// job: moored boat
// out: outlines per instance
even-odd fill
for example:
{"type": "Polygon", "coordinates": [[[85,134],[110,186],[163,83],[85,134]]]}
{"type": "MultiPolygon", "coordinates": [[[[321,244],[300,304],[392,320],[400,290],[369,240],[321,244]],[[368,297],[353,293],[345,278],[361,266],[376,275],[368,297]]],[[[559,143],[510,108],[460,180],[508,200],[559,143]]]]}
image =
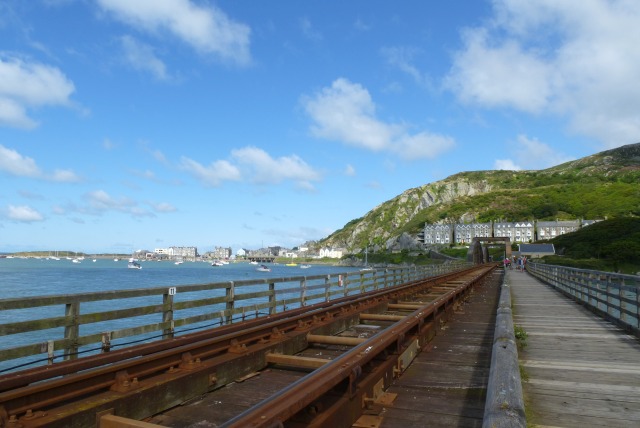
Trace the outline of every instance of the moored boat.
{"type": "Polygon", "coordinates": [[[130,269],[142,269],[142,267],[134,258],[130,258],[127,266],[130,269]]]}
{"type": "Polygon", "coordinates": [[[272,270],[269,267],[264,264],[255,269],[258,271],[265,272],[269,272],[272,270]]]}

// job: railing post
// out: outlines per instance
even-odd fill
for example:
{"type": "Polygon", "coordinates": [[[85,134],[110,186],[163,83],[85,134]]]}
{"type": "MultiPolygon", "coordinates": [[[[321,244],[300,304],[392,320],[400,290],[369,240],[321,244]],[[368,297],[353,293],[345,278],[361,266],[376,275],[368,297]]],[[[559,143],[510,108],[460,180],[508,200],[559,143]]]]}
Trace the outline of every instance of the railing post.
{"type": "Polygon", "coordinates": [[[77,359],[78,345],[77,341],[79,334],[78,316],[80,312],[80,304],[78,301],[66,304],[65,315],[67,322],[65,327],[64,336],[69,346],[65,348],[65,360],[73,359],[77,359]]]}
{"type": "Polygon", "coordinates": [[[635,327],[640,330],[640,284],[636,283],[636,286],[634,287],[635,293],[635,309],[636,323],[635,327]]]}
{"type": "Polygon", "coordinates": [[[607,274],[606,277],[606,307],[605,309],[607,314],[611,316],[611,309],[613,306],[612,302],[613,296],[613,291],[612,276],[607,274]]]}
{"type": "Polygon", "coordinates": [[[625,285],[624,278],[622,278],[618,286],[618,292],[619,312],[619,316],[621,320],[622,320],[624,324],[628,324],[627,319],[628,317],[626,313],[626,304],[624,301],[625,297],[624,293],[625,285]]]}
{"type": "Polygon", "coordinates": [[[348,292],[349,278],[348,274],[346,274],[342,276],[342,281],[343,293],[345,297],[348,296],[348,292]]]}
{"type": "Polygon", "coordinates": [[[235,292],[234,281],[229,281],[229,284],[226,288],[226,318],[224,323],[229,324],[233,322],[233,310],[235,306],[235,292]]]}
{"type": "Polygon", "coordinates": [[[174,303],[174,296],[176,293],[176,287],[169,287],[163,295],[163,323],[170,323],[170,327],[163,329],[163,338],[174,338],[174,325],[173,321],[174,303]]]}
{"type": "Polygon", "coordinates": [[[306,290],[307,292],[306,285],[306,277],[302,277],[304,278],[300,281],[300,307],[302,307],[306,306],[306,290]]]}
{"type": "Polygon", "coordinates": [[[270,315],[274,315],[277,311],[277,307],[275,288],[275,283],[271,282],[270,284],[269,282],[269,313],[270,315]]]}
{"type": "Polygon", "coordinates": [[[328,274],[325,278],[325,302],[328,302],[330,299],[330,280],[331,276],[329,275],[328,274]]]}

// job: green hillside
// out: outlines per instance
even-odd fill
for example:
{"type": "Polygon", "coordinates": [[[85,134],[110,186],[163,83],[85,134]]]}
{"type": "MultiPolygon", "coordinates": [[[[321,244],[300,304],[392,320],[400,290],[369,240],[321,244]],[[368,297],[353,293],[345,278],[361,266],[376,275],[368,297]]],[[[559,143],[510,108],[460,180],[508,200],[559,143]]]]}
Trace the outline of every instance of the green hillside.
{"type": "Polygon", "coordinates": [[[417,237],[425,223],[502,221],[591,219],[618,218],[640,215],[640,143],[606,151],[544,170],[532,171],[484,171],[462,172],[437,182],[410,189],[373,209],[363,217],[350,221],[341,229],[319,242],[320,245],[343,247],[356,253],[367,244],[389,249],[395,246],[402,235],[417,237]]]}
{"type": "Polygon", "coordinates": [[[610,271],[619,271],[624,273],[635,274],[640,271],[640,218],[618,218],[597,223],[579,230],[575,232],[559,236],[547,242],[554,243],[557,256],[548,256],[543,259],[548,263],[583,268],[610,271]]]}

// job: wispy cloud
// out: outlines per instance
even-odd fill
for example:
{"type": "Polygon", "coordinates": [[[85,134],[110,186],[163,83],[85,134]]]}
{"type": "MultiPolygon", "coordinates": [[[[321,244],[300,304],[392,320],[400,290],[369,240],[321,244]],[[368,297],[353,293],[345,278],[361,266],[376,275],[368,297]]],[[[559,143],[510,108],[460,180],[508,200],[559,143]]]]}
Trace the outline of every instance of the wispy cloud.
{"type": "Polygon", "coordinates": [[[315,42],[320,41],[324,38],[321,32],[314,28],[311,22],[308,18],[305,17],[300,19],[299,24],[301,30],[305,37],[315,42]]]}
{"type": "Polygon", "coordinates": [[[206,166],[197,161],[183,156],[179,166],[208,186],[217,187],[221,185],[226,181],[245,181],[260,185],[273,184],[278,184],[284,181],[293,181],[299,189],[308,190],[313,190],[312,182],[321,180],[321,175],[298,156],[293,155],[274,158],[265,151],[259,148],[249,146],[231,151],[230,160],[217,160],[206,166]]]}
{"type": "Polygon", "coordinates": [[[525,2],[518,0],[494,0],[494,18],[484,26],[465,29],[463,38],[464,48],[455,53],[452,67],[444,83],[463,103],[488,108],[515,109],[529,114],[552,115],[568,119],[568,126],[571,131],[599,140],[608,148],[636,142],[640,133],[640,86],[633,84],[640,73],[640,51],[636,46],[640,36],[640,3],[631,1],[580,0],[525,2]]]}
{"type": "Polygon", "coordinates": [[[250,39],[251,29],[246,25],[232,20],[220,9],[210,4],[203,6],[188,0],[97,0],[98,4],[105,10],[121,21],[130,25],[139,31],[144,31],[156,37],[166,32],[188,44],[201,54],[213,54],[226,61],[245,66],[251,62],[250,45],[250,39]]]}
{"type": "Polygon", "coordinates": [[[240,181],[242,177],[240,171],[236,166],[225,160],[221,160],[215,161],[206,166],[192,159],[186,157],[182,157],[180,163],[180,167],[198,179],[207,186],[213,187],[217,187],[226,181],[240,181]]]}
{"type": "Polygon", "coordinates": [[[29,223],[36,222],[44,220],[44,216],[40,212],[33,208],[25,205],[19,206],[10,205],[2,211],[3,217],[9,220],[19,222],[29,223]]]}
{"type": "Polygon", "coordinates": [[[124,52],[125,60],[130,66],[136,70],[148,72],[152,74],[157,80],[167,80],[169,77],[165,63],[157,57],[152,47],[137,40],[129,36],[124,36],[120,39],[124,52]]]}
{"type": "Polygon", "coordinates": [[[45,106],[63,106],[70,107],[72,104],[69,98],[75,89],[73,83],[57,68],[35,62],[28,62],[18,58],[0,56],[0,126],[5,126],[29,129],[37,126],[38,122],[29,116],[28,111],[45,106]]]}
{"type": "Polygon", "coordinates": [[[531,170],[548,168],[569,161],[573,159],[535,138],[530,138],[522,134],[517,136],[516,141],[507,144],[506,153],[510,154],[512,158],[506,159],[497,159],[494,164],[494,169],[509,170],[520,170],[524,169],[531,170]]]}
{"type": "Polygon", "coordinates": [[[313,121],[311,132],[316,137],[340,142],[373,151],[386,151],[391,152],[402,158],[409,160],[425,158],[432,158],[452,148],[455,144],[452,137],[432,133],[425,131],[414,134],[409,133],[407,125],[387,123],[376,117],[376,106],[367,90],[363,87],[344,78],[340,78],[334,81],[331,86],[324,88],[313,96],[303,98],[302,103],[308,115],[313,121]]]}
{"type": "Polygon", "coordinates": [[[55,170],[51,173],[43,172],[37,165],[35,160],[29,157],[22,155],[15,150],[0,145],[0,172],[4,172],[13,176],[24,177],[59,182],[77,182],[81,181],[80,177],[72,171],[59,169],[55,170]]]}
{"type": "Polygon", "coordinates": [[[156,217],[153,212],[139,206],[138,202],[128,197],[115,197],[103,190],[95,190],[82,195],[86,205],[79,207],[71,207],[66,210],[70,211],[99,216],[109,212],[118,212],[130,215],[134,217],[156,217]]]}
{"type": "Polygon", "coordinates": [[[389,64],[407,74],[418,84],[425,87],[430,88],[432,85],[428,76],[423,73],[413,62],[414,57],[420,53],[420,50],[416,48],[395,46],[393,47],[385,47],[380,50],[383,56],[389,64]]]}

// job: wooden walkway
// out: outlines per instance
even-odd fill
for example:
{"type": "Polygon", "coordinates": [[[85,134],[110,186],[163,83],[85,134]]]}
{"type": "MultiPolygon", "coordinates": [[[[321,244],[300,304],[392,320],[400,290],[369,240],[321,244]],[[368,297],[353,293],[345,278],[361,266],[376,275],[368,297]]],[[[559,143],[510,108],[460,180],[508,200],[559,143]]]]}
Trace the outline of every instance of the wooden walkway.
{"type": "MultiPolygon", "coordinates": [[[[380,428],[446,427],[469,428],[482,427],[491,359],[498,303],[503,276],[500,271],[494,271],[483,285],[476,287],[468,300],[428,345],[427,352],[420,353],[400,378],[395,380],[387,392],[398,395],[392,405],[385,408],[380,428]]],[[[365,425],[353,425],[359,428],[365,425]]]]}
{"type": "Polygon", "coordinates": [[[519,361],[525,372],[523,382],[528,426],[543,427],[640,427],[640,341],[612,324],[598,317],[585,308],[526,273],[508,269],[505,281],[511,286],[514,325],[524,328],[527,334],[527,346],[519,352],[519,361]]]}

